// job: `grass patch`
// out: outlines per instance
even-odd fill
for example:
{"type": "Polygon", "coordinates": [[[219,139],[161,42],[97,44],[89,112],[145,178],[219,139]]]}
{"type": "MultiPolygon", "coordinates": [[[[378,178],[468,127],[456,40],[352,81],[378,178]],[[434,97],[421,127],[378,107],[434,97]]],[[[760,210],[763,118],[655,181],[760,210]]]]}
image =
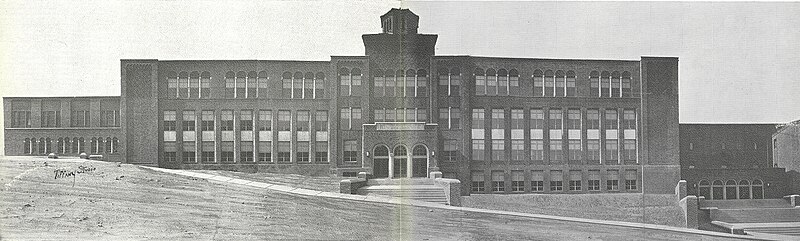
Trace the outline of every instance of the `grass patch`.
{"type": "Polygon", "coordinates": [[[278,173],[270,173],[266,172],[252,173],[229,171],[207,170],[189,170],[191,171],[209,174],[241,179],[288,186],[328,192],[339,192],[339,181],[350,178],[319,176],[309,176],[296,174],[278,173]]]}
{"type": "Polygon", "coordinates": [[[642,194],[619,193],[621,194],[581,194],[575,195],[553,194],[523,194],[513,195],[475,194],[463,197],[462,202],[463,206],[496,210],[521,212],[561,216],[606,220],[659,224],[679,227],[682,219],[682,212],[673,194],[646,194],[642,200],[642,194]]]}

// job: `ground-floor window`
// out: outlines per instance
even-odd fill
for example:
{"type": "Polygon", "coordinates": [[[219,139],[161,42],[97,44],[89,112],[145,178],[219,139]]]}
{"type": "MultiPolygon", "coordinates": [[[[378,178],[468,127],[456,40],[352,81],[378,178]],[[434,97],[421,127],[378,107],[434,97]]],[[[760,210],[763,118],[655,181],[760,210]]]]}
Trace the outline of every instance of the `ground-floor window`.
{"type": "Polygon", "coordinates": [[[562,191],[563,189],[563,176],[561,171],[551,171],[550,174],[550,190],[553,191],[562,191]]]}
{"type": "Polygon", "coordinates": [[[637,190],[637,171],[635,170],[626,170],[625,173],[625,190],[637,190]]]}
{"type": "Polygon", "coordinates": [[[569,188],[570,191],[581,191],[582,189],[582,178],[581,171],[570,171],[570,175],[569,188]]]}
{"type": "Polygon", "coordinates": [[[485,192],[485,185],[484,176],[483,172],[479,171],[473,171],[471,174],[471,191],[474,192],[485,192]]]}
{"type": "Polygon", "coordinates": [[[532,171],[531,174],[531,191],[536,192],[540,192],[544,191],[544,178],[543,171],[532,171]]]}
{"type": "Polygon", "coordinates": [[[220,161],[223,162],[234,162],[234,152],[232,151],[222,151],[220,154],[220,161]]]}
{"type": "Polygon", "coordinates": [[[164,161],[167,162],[175,162],[177,161],[177,157],[176,152],[172,151],[173,152],[164,152],[164,161]]]}
{"type": "Polygon", "coordinates": [[[328,142],[322,141],[317,141],[315,145],[315,152],[314,154],[315,162],[320,163],[324,162],[328,162],[328,142]]]}
{"type": "Polygon", "coordinates": [[[201,161],[204,163],[212,163],[215,161],[214,152],[215,151],[203,151],[201,154],[201,161]]]}
{"type": "Polygon", "coordinates": [[[278,151],[277,162],[282,163],[286,163],[291,162],[291,153],[290,142],[283,141],[279,141],[281,142],[278,142],[278,151]]]}
{"type": "Polygon", "coordinates": [[[512,171],[511,174],[512,179],[511,186],[511,191],[514,192],[524,192],[524,172],[522,171],[512,171]]]}
{"type": "Polygon", "coordinates": [[[493,171],[492,174],[492,191],[495,192],[504,192],[505,190],[505,184],[504,180],[505,176],[503,171],[493,171]]]}
{"type": "Polygon", "coordinates": [[[259,141],[258,153],[259,151],[258,157],[258,161],[261,162],[272,162],[272,146],[270,141],[261,141],[260,143],[259,141]]]}
{"type": "Polygon", "coordinates": [[[310,157],[309,142],[303,141],[298,141],[297,143],[296,152],[297,158],[297,162],[310,162],[310,157]]]}
{"type": "Polygon", "coordinates": [[[600,189],[600,171],[598,170],[590,170],[589,173],[587,190],[592,191],[599,191],[600,189]]]}

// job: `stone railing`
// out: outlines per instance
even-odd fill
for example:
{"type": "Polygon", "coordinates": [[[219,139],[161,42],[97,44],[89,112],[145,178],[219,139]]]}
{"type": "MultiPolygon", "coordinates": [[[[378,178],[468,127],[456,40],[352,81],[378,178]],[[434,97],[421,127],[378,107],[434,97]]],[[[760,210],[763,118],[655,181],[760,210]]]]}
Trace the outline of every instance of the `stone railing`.
{"type": "Polygon", "coordinates": [[[430,176],[434,181],[434,185],[443,189],[446,195],[447,201],[450,206],[461,206],[461,184],[459,180],[455,179],[442,178],[442,173],[437,171],[435,172],[431,172],[430,176]]]}
{"type": "Polygon", "coordinates": [[[357,176],[358,177],[353,179],[341,180],[340,183],[340,193],[351,194],[357,194],[357,190],[362,187],[366,186],[368,178],[366,172],[359,172],[357,176]]]}

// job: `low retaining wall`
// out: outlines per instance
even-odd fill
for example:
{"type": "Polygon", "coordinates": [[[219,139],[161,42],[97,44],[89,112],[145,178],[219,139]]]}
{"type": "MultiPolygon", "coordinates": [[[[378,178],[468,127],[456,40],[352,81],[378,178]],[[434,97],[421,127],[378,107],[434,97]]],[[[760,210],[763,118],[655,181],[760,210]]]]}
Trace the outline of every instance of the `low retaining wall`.
{"type": "Polygon", "coordinates": [[[461,206],[461,183],[459,180],[455,179],[439,178],[435,178],[434,181],[435,186],[443,188],[449,205],[452,206],[461,206]]]}

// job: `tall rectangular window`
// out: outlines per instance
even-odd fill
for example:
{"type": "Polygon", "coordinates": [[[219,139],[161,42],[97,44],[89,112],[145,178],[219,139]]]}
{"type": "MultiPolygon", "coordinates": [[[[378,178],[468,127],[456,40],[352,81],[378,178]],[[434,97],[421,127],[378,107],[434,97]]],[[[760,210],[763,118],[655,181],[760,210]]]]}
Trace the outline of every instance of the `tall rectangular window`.
{"type": "Polygon", "coordinates": [[[582,176],[581,171],[570,171],[569,174],[570,174],[569,189],[571,191],[581,191],[582,189],[582,176]]]}
{"type": "Polygon", "coordinates": [[[600,140],[587,140],[587,160],[592,164],[596,164],[600,163],[600,140]]]}
{"type": "Polygon", "coordinates": [[[235,85],[236,87],[235,80],[235,73],[231,71],[230,71],[226,73],[224,82],[225,80],[224,98],[234,98],[235,96],[235,85]]]}
{"type": "Polygon", "coordinates": [[[625,170],[625,190],[631,191],[632,190],[637,190],[637,170],[636,170],[630,169],[632,170],[625,170]]]}
{"type": "Polygon", "coordinates": [[[291,112],[288,110],[279,110],[278,113],[278,121],[277,125],[278,131],[291,131],[291,112]]]}
{"type": "Polygon", "coordinates": [[[361,108],[342,108],[340,111],[340,125],[341,129],[346,130],[357,129],[361,129],[362,122],[361,108]]]}
{"type": "Polygon", "coordinates": [[[240,111],[240,130],[243,131],[252,131],[253,129],[253,114],[251,110],[244,110],[240,111]]]}
{"type": "Polygon", "coordinates": [[[473,139],[472,142],[472,160],[485,160],[485,141],[482,139],[473,139]]]}
{"type": "Polygon", "coordinates": [[[472,109],[472,129],[479,129],[483,130],[485,128],[484,121],[485,116],[484,113],[484,109],[472,109]]]}
{"type": "Polygon", "coordinates": [[[229,110],[222,110],[220,114],[221,121],[220,122],[220,130],[223,131],[232,131],[234,130],[233,111],[229,110]]]}
{"type": "Polygon", "coordinates": [[[566,79],[564,75],[564,72],[560,70],[556,72],[555,89],[555,96],[560,97],[566,96],[565,93],[565,85],[566,79]]]}
{"type": "Polygon", "coordinates": [[[550,190],[553,191],[562,191],[563,189],[563,176],[562,171],[557,171],[553,170],[555,171],[550,171],[550,190]]]}
{"type": "MultiPolygon", "coordinates": [[[[558,109],[550,109],[549,112],[549,118],[548,122],[550,131],[551,130],[561,130],[563,126],[563,117],[562,110],[558,109]]],[[[561,138],[560,136],[558,137],[552,137],[551,135],[550,139],[557,138],[561,138]]]]}
{"type": "Polygon", "coordinates": [[[492,171],[492,191],[495,192],[505,192],[505,175],[503,171],[492,171]]]}
{"type": "Polygon", "coordinates": [[[595,109],[591,109],[587,110],[587,129],[600,129],[599,110],[595,109]]]}
{"type": "Polygon", "coordinates": [[[281,85],[282,87],[281,92],[281,96],[279,97],[287,99],[292,98],[293,91],[292,90],[293,86],[292,73],[290,72],[284,72],[282,76],[281,85]]]}
{"type": "Polygon", "coordinates": [[[373,76],[374,81],[373,88],[373,96],[376,97],[381,97],[385,96],[385,84],[386,82],[382,72],[378,71],[374,77],[373,76]]]}
{"type": "MultiPolygon", "coordinates": [[[[567,129],[572,130],[580,130],[581,128],[581,114],[579,109],[569,109],[568,112],[567,125],[567,129]]],[[[571,135],[570,139],[573,139],[571,135]]]]}
{"type": "Polygon", "coordinates": [[[619,128],[618,125],[618,121],[617,110],[612,109],[608,109],[605,111],[604,128],[607,130],[615,130],[619,128]]]}
{"type": "Polygon", "coordinates": [[[438,123],[440,128],[446,129],[450,129],[450,118],[449,120],[450,109],[448,108],[440,108],[439,111],[439,121],[438,123]]]}
{"type": "Polygon", "coordinates": [[[195,111],[188,110],[190,111],[183,111],[182,114],[183,118],[182,125],[182,131],[195,131],[195,122],[196,118],[195,111]]]}
{"type": "Polygon", "coordinates": [[[296,154],[297,162],[302,163],[309,162],[311,161],[310,156],[310,149],[309,142],[307,141],[297,141],[295,150],[296,154]]]}
{"type": "Polygon", "coordinates": [[[182,162],[185,163],[195,163],[196,161],[196,147],[195,142],[183,142],[182,145],[183,150],[182,155],[182,162]]]}
{"type": "Polygon", "coordinates": [[[524,114],[522,109],[512,109],[511,112],[511,129],[516,129],[520,130],[524,129],[524,114]]]}
{"type": "Polygon", "coordinates": [[[569,160],[572,161],[579,161],[582,159],[581,154],[581,141],[579,140],[569,140],[568,146],[569,154],[569,160]]]}
{"type": "Polygon", "coordinates": [[[522,140],[512,140],[511,145],[511,160],[519,161],[524,160],[524,151],[525,153],[524,146],[524,141],[522,140]]]}
{"type": "Polygon", "coordinates": [[[477,69],[475,75],[475,95],[486,95],[486,78],[482,69],[477,69]]]}
{"type": "Polygon", "coordinates": [[[543,171],[531,171],[531,191],[536,192],[540,192],[544,191],[544,178],[543,171]]]}
{"type": "Polygon", "coordinates": [[[214,163],[215,161],[215,146],[213,141],[205,141],[201,142],[201,162],[204,163],[214,163]]]}
{"type": "Polygon", "coordinates": [[[241,162],[254,162],[254,151],[253,153],[254,146],[254,142],[250,141],[241,141],[240,146],[240,153],[239,157],[241,162]]]}
{"type": "Polygon", "coordinates": [[[362,119],[362,115],[361,108],[352,108],[352,129],[360,130],[362,127],[363,122],[362,119]]]}
{"type": "Polygon", "coordinates": [[[459,158],[460,154],[459,149],[459,144],[458,140],[452,139],[446,139],[448,140],[444,140],[443,153],[442,161],[455,161],[459,158]]]}
{"type": "Polygon", "coordinates": [[[214,119],[215,121],[214,111],[212,110],[203,110],[201,116],[201,131],[213,131],[215,130],[215,126],[214,119]]]}
{"type": "Polygon", "coordinates": [[[627,72],[623,72],[622,79],[622,87],[621,85],[622,93],[622,97],[630,97],[632,96],[631,89],[631,81],[632,83],[631,75],[630,73],[626,71],[627,72]]]}
{"type": "Polygon", "coordinates": [[[310,131],[310,126],[309,128],[310,122],[310,112],[306,110],[301,110],[296,112],[297,117],[296,118],[295,129],[298,131],[310,131]]]}
{"type": "Polygon", "coordinates": [[[485,179],[484,175],[482,171],[472,171],[471,174],[471,192],[478,193],[486,192],[485,191],[485,179]]]}
{"type": "Polygon", "coordinates": [[[600,189],[600,175],[599,170],[590,170],[589,172],[587,190],[590,191],[599,191],[600,189]]]}
{"type": "Polygon", "coordinates": [[[41,112],[41,126],[44,127],[56,127],[60,126],[60,111],[56,110],[46,110],[41,112]]]}
{"type": "Polygon", "coordinates": [[[291,162],[291,143],[288,141],[279,141],[278,144],[277,162],[280,163],[287,163],[291,162]]]}
{"type": "Polygon", "coordinates": [[[558,163],[563,160],[563,152],[562,141],[560,140],[552,140],[551,138],[549,148],[549,158],[551,162],[551,164],[554,163],[558,163]]]}
{"type": "Polygon", "coordinates": [[[544,83],[545,89],[544,87],[545,95],[543,96],[551,97],[555,96],[555,76],[553,72],[554,71],[548,70],[546,71],[545,72],[544,83]]]}
{"type": "Polygon", "coordinates": [[[317,141],[315,144],[315,152],[314,154],[315,162],[320,163],[328,162],[328,142],[326,141],[317,141]]]}
{"type": "Polygon", "coordinates": [[[220,151],[221,149],[220,156],[220,161],[224,163],[229,163],[234,162],[234,142],[232,141],[222,141],[220,147],[220,151]]]}
{"type": "Polygon", "coordinates": [[[272,162],[272,142],[270,141],[260,141],[258,145],[258,161],[261,162],[272,162]]]}
{"type": "Polygon", "coordinates": [[[163,114],[163,123],[164,131],[176,131],[176,111],[164,111],[163,114]]]}
{"type": "Polygon", "coordinates": [[[259,130],[262,131],[271,131],[272,129],[272,111],[270,110],[259,110],[259,120],[258,118],[259,124],[259,130]]]}
{"type": "Polygon", "coordinates": [[[589,78],[590,86],[590,92],[588,96],[593,97],[599,97],[600,95],[600,86],[599,73],[596,71],[592,71],[590,74],[590,80],[589,78]]]}
{"type": "Polygon", "coordinates": [[[625,139],[623,145],[623,149],[624,151],[623,156],[623,160],[627,163],[634,163],[637,161],[636,140],[625,139]]]}
{"type": "Polygon", "coordinates": [[[450,110],[450,123],[449,128],[452,129],[460,129],[460,124],[461,114],[460,109],[451,107],[450,110]]]}
{"type": "Polygon", "coordinates": [[[544,160],[543,140],[531,140],[531,159],[535,162],[540,162],[544,160]]]}
{"type": "Polygon", "coordinates": [[[514,192],[524,192],[525,181],[524,178],[524,172],[522,171],[518,171],[514,170],[516,171],[511,171],[511,180],[512,178],[511,185],[511,191],[514,192]]]}
{"type": "Polygon", "coordinates": [[[573,71],[569,71],[567,72],[566,81],[566,96],[570,97],[575,96],[576,96],[576,77],[574,72],[573,71]]]}
{"type": "Polygon", "coordinates": [[[358,152],[357,140],[345,140],[344,143],[344,147],[343,160],[346,162],[357,162],[359,157],[358,152]]]}
{"type": "Polygon", "coordinates": [[[536,97],[540,97],[544,95],[544,78],[543,74],[541,70],[537,70],[534,72],[533,79],[533,96],[536,97]]]}
{"type": "MultiPolygon", "coordinates": [[[[15,110],[11,112],[11,126],[9,127],[16,128],[27,128],[31,127],[30,123],[30,119],[31,113],[29,110],[15,110]]],[[[72,126],[77,126],[73,124],[72,126]]]]}
{"type": "Polygon", "coordinates": [[[604,70],[601,74],[600,78],[601,92],[601,97],[610,97],[610,86],[611,78],[609,73],[605,71],[604,70]]]}
{"type": "Polygon", "coordinates": [[[604,156],[605,163],[610,164],[618,164],[619,162],[618,141],[616,140],[606,140],[605,157],[604,156]]]}
{"type": "Polygon", "coordinates": [[[502,140],[492,140],[492,147],[491,151],[492,155],[492,160],[495,161],[504,161],[505,159],[505,140],[500,139],[502,140]]]}
{"type": "Polygon", "coordinates": [[[617,170],[607,170],[606,175],[607,175],[606,182],[606,190],[610,191],[614,191],[619,190],[619,171],[617,170]]]}
{"type": "Polygon", "coordinates": [[[320,111],[316,111],[315,118],[315,130],[318,131],[327,131],[329,127],[328,126],[328,111],[322,110],[318,110],[320,111]]]}

